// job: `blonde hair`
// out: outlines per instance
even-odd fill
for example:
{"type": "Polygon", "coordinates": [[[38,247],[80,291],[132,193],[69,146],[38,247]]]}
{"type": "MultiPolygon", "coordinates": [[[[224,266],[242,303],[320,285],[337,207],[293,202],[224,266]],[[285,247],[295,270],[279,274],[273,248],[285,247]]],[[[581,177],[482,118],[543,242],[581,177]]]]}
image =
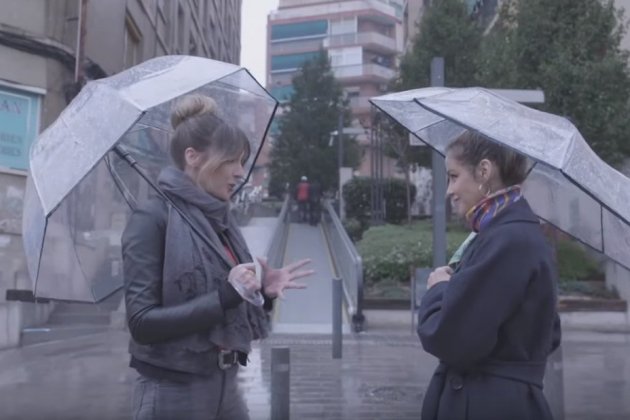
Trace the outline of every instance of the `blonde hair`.
{"type": "Polygon", "coordinates": [[[171,115],[171,124],[174,130],[183,122],[190,118],[208,113],[215,115],[217,115],[218,106],[215,100],[209,97],[197,94],[192,94],[184,97],[177,103],[171,115]]]}
{"type": "Polygon", "coordinates": [[[211,164],[216,168],[225,162],[237,159],[243,156],[243,162],[249,158],[250,152],[250,144],[244,132],[238,128],[226,122],[218,116],[218,106],[215,100],[207,96],[196,94],[191,94],[184,97],[176,103],[171,115],[171,124],[174,130],[171,141],[171,156],[178,167],[183,170],[185,166],[185,150],[190,147],[200,152],[209,152],[209,159],[206,165],[211,164]]]}

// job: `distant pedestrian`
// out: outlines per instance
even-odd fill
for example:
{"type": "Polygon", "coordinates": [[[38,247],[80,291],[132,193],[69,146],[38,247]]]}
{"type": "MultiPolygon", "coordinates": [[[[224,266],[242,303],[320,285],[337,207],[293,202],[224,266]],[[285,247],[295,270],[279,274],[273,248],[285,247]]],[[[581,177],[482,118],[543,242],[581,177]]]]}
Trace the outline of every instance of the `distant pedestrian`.
{"type": "Polygon", "coordinates": [[[281,269],[273,269],[261,260],[262,272],[258,278],[247,245],[229,211],[230,197],[245,174],[243,166],[249,155],[249,143],[244,133],[217,116],[216,104],[210,97],[191,95],[184,98],[175,108],[171,118],[174,131],[171,142],[171,156],[176,166],[165,168],[158,177],[159,188],[170,200],[156,197],[141,205],[132,215],[122,237],[122,246],[126,309],[131,339],[129,349],[131,356],[130,364],[139,374],[133,390],[133,419],[202,419],[247,420],[249,416],[237,379],[238,367],[247,363],[252,341],[265,337],[268,331],[267,314],[275,297],[282,296],[284,289],[305,287],[293,281],[313,272],[298,270],[310,260],[303,260],[281,269]],[[265,298],[263,307],[249,303],[245,298],[258,291],[265,298]]]}
{"type": "Polygon", "coordinates": [[[299,221],[305,223],[308,221],[309,213],[309,204],[310,185],[306,176],[302,176],[301,179],[296,188],[296,198],[298,205],[299,221]]]}
{"type": "Polygon", "coordinates": [[[466,132],[447,147],[446,164],[449,183],[447,193],[457,213],[465,219],[477,236],[473,236],[454,267],[438,267],[428,278],[428,290],[423,298],[419,312],[418,333],[424,349],[438,358],[440,362],[425,395],[422,412],[422,420],[526,420],[550,420],[552,416],[542,390],[547,357],[560,343],[560,329],[556,307],[556,270],[550,245],[546,240],[538,220],[523,196],[520,185],[526,177],[526,158],[475,133],[466,132]]]}
{"type": "Polygon", "coordinates": [[[321,188],[320,184],[316,179],[310,183],[309,194],[309,220],[310,224],[315,226],[319,223],[321,216],[321,188]]]}

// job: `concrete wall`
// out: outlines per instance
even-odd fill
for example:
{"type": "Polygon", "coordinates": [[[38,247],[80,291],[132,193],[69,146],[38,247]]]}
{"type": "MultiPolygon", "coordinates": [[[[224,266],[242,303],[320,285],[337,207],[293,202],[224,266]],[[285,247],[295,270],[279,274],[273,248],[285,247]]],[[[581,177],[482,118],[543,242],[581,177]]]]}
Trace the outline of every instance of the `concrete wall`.
{"type": "MultiPolygon", "coordinates": [[[[123,49],[125,30],[126,3],[129,3],[130,10],[134,12],[134,16],[140,15],[137,1],[113,0],[105,1],[89,1],[86,16],[86,27],[85,52],[87,56],[102,67],[107,74],[114,74],[124,69],[124,53],[123,49]]],[[[143,35],[147,33],[149,29],[143,20],[137,19],[136,22],[143,31],[143,35]]],[[[69,40],[74,47],[76,41],[76,36],[69,40]]],[[[144,36],[144,40],[148,45],[150,37],[144,36]]]]}
{"type": "Polygon", "coordinates": [[[408,0],[407,2],[404,19],[404,33],[403,37],[404,41],[404,50],[408,49],[413,39],[419,30],[418,27],[419,22],[424,12],[426,0],[408,0]]]}
{"type": "MultiPolygon", "coordinates": [[[[10,170],[0,168],[0,348],[10,347],[19,344],[21,330],[26,326],[36,326],[45,322],[53,306],[52,304],[42,305],[18,302],[5,302],[6,289],[32,289],[32,284],[26,272],[21,233],[21,217],[26,176],[26,172],[10,170]]],[[[53,121],[65,105],[61,88],[56,88],[69,80],[63,76],[63,67],[53,60],[0,45],[0,59],[2,63],[0,70],[0,80],[4,85],[13,87],[17,90],[38,88],[45,95],[40,95],[39,129],[43,129],[53,121]]],[[[0,15],[0,25],[4,29],[13,29],[18,28],[25,33],[43,38],[47,36],[47,29],[50,23],[49,4],[35,0],[11,0],[3,3],[3,11],[0,15]]],[[[65,2],[57,2],[53,7],[63,7],[65,2]]],[[[57,31],[58,40],[63,31],[57,31]]]]}
{"type": "MultiPolygon", "coordinates": [[[[630,303],[630,271],[616,263],[612,261],[607,261],[605,264],[606,283],[608,288],[614,288],[619,294],[620,298],[630,303]]],[[[628,309],[628,314],[630,317],[630,309],[628,309]]]]}

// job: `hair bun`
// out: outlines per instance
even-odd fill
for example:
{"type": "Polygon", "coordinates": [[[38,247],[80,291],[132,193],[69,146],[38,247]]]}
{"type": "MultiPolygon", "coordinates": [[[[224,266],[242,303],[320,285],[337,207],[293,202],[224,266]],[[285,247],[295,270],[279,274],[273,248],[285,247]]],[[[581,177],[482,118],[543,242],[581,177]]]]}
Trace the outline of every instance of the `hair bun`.
{"type": "Polygon", "coordinates": [[[191,95],[187,95],[177,102],[171,115],[171,124],[174,130],[183,122],[191,118],[205,114],[217,115],[218,106],[215,100],[210,97],[198,94],[193,94],[191,95]]]}

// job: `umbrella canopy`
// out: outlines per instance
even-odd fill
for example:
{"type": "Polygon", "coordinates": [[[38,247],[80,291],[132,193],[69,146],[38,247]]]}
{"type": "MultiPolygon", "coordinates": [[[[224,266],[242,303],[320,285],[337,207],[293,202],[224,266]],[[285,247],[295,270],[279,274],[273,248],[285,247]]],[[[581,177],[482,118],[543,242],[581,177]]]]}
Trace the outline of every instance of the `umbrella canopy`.
{"type": "Polygon", "coordinates": [[[538,216],[624,266],[630,269],[630,255],[627,251],[630,242],[630,180],[600,159],[590,148],[574,125],[565,118],[533,109],[481,88],[425,88],[381,96],[371,99],[371,103],[401,124],[418,139],[443,154],[447,145],[466,130],[475,131],[528,157],[532,166],[523,188],[525,196],[538,216]]]}
{"type": "Polygon", "coordinates": [[[171,132],[170,115],[173,105],[183,95],[193,93],[211,96],[218,104],[218,115],[227,122],[241,129],[249,140],[252,153],[245,167],[248,180],[278,103],[243,67],[199,57],[165,56],[150,60],[109,78],[89,82],[52,125],[39,136],[31,148],[29,177],[27,181],[23,220],[23,236],[28,268],[36,297],[80,301],[99,301],[122,286],[120,237],[134,205],[155,193],[154,184],[160,171],[171,162],[168,150],[171,132]]]}

